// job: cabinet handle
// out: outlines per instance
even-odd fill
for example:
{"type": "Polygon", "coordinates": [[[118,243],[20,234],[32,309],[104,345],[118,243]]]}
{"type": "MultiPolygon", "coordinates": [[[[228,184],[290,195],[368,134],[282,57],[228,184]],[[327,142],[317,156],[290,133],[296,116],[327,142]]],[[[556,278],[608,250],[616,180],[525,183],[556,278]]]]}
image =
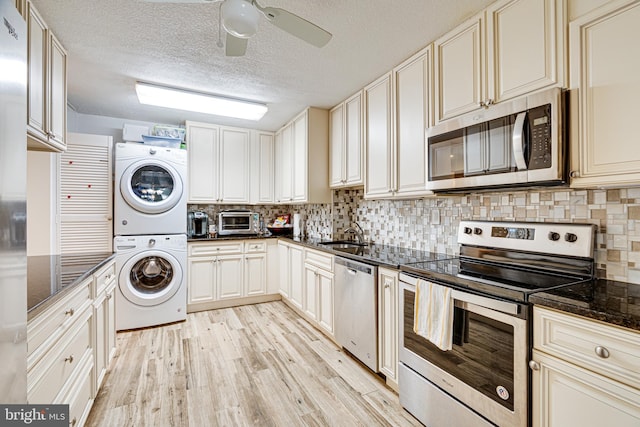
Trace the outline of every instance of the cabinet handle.
{"type": "Polygon", "coordinates": [[[494,104],[494,100],[490,99],[485,100],[487,101],[481,101],[479,104],[479,106],[483,108],[488,109],[489,107],[490,106],[494,104]]]}
{"type": "Polygon", "coordinates": [[[75,416],[72,421],[70,423],[71,426],[75,426],[77,422],[77,418],[75,416]]]}
{"type": "Polygon", "coordinates": [[[580,175],[579,171],[574,170],[569,173],[570,178],[576,178],[580,176],[580,175]]]}
{"type": "Polygon", "coordinates": [[[75,312],[73,308],[71,308],[63,313],[66,315],[73,316],[75,312]]]}
{"type": "Polygon", "coordinates": [[[594,350],[597,356],[604,359],[608,358],[610,355],[610,353],[607,348],[606,348],[602,346],[596,346],[594,350]]]}
{"type": "Polygon", "coordinates": [[[536,371],[537,371],[541,368],[540,367],[539,363],[534,360],[530,360],[529,362],[529,366],[531,370],[536,371]]]}
{"type": "Polygon", "coordinates": [[[112,295],[114,294],[110,293],[106,295],[106,299],[110,299],[114,296],[112,295]]]}
{"type": "Polygon", "coordinates": [[[386,289],[390,288],[390,284],[388,283],[387,282],[384,286],[385,290],[386,289]]]}
{"type": "Polygon", "coordinates": [[[75,356],[71,355],[70,356],[65,358],[64,361],[65,362],[69,362],[70,364],[73,363],[74,357],[75,356]]]}

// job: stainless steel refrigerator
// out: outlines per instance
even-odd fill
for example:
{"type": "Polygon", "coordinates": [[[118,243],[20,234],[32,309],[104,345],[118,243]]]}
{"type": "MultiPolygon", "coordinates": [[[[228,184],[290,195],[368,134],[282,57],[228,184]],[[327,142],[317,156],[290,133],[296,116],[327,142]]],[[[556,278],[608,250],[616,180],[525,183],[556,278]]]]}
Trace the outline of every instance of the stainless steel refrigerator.
{"type": "Polygon", "coordinates": [[[26,343],[27,297],[26,218],[26,158],[27,42],[26,23],[17,11],[12,0],[0,0],[0,222],[0,404],[26,403],[26,367],[27,347],[26,343]]]}

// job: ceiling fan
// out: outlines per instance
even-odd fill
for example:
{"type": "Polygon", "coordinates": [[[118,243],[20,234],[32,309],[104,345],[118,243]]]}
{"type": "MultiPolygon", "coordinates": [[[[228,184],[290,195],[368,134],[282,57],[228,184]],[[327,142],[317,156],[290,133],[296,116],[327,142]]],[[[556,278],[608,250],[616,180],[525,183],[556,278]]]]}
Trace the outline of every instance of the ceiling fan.
{"type": "Polygon", "coordinates": [[[257,26],[262,14],[271,24],[317,47],[323,47],[331,40],[332,34],[309,21],[284,9],[272,7],[264,7],[258,4],[256,0],[142,0],[146,2],[167,3],[214,3],[221,2],[220,11],[220,18],[221,26],[226,32],[225,52],[227,56],[243,56],[246,51],[248,41],[257,31],[257,26]]]}

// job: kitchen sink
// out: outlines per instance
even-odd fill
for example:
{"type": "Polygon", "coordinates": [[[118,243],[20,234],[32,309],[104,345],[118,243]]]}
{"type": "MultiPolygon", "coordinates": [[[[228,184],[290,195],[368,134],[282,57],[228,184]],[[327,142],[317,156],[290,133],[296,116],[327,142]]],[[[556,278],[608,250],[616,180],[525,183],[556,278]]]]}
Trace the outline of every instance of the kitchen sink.
{"type": "Polygon", "coordinates": [[[332,248],[337,250],[342,249],[352,249],[350,248],[357,249],[368,245],[365,243],[361,243],[354,241],[337,240],[339,241],[329,241],[321,242],[318,244],[329,246],[332,248]]]}

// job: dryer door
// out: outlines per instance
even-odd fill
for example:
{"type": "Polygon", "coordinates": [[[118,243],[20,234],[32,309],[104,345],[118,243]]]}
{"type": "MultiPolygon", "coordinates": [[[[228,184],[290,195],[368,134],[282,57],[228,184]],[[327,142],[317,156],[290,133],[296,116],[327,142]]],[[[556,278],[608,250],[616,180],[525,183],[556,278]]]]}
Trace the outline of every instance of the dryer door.
{"type": "Polygon", "coordinates": [[[123,197],[129,206],[142,213],[151,214],[163,213],[173,208],[181,199],[184,189],[182,178],[171,164],[157,160],[145,159],[132,164],[125,170],[120,179],[120,190],[123,197]]]}
{"type": "Polygon", "coordinates": [[[122,293],[131,303],[143,306],[155,306],[165,302],[175,295],[179,288],[183,283],[183,271],[177,259],[169,253],[161,251],[145,251],[135,255],[126,262],[120,271],[119,284],[122,293]]]}

